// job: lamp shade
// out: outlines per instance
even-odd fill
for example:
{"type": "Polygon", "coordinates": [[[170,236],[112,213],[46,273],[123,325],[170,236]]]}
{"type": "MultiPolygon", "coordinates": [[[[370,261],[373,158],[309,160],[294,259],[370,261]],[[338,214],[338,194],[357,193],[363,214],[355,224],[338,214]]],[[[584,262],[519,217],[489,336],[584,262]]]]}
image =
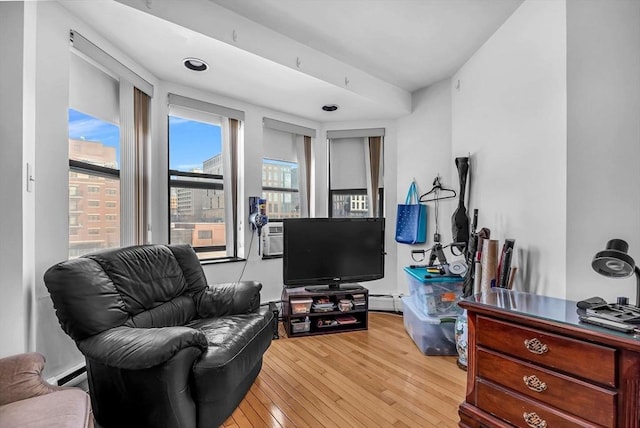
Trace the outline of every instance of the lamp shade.
{"type": "Polygon", "coordinates": [[[612,239],[607,242],[605,250],[599,252],[593,257],[592,266],[595,271],[605,276],[615,278],[626,278],[633,274],[635,270],[635,263],[632,257],[627,254],[628,248],[627,242],[621,239],[612,239]]]}

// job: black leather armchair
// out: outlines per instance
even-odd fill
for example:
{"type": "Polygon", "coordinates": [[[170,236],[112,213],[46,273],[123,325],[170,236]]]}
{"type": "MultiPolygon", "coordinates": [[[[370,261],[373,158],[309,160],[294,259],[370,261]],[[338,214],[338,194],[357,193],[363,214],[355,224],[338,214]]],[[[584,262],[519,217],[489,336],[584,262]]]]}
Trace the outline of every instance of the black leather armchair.
{"type": "Polygon", "coordinates": [[[144,245],[117,249],[85,256],[54,265],[44,275],[61,327],[74,341],[85,357],[92,405],[96,420],[104,428],[139,427],[168,428],[217,427],[233,412],[253,383],[262,366],[262,357],[272,341],[274,316],[269,308],[260,307],[261,283],[248,281],[209,287],[194,249],[185,245],[144,245]]]}

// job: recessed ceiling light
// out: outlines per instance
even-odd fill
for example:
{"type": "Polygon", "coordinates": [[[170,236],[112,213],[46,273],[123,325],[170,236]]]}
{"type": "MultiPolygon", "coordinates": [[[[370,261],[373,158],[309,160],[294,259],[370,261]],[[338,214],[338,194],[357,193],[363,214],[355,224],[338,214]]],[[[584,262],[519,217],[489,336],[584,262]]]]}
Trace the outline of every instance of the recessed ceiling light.
{"type": "Polygon", "coordinates": [[[334,104],[327,104],[322,107],[322,110],[329,112],[331,112],[335,111],[339,108],[338,105],[334,104]]]}
{"type": "Polygon", "coordinates": [[[207,63],[200,59],[194,58],[185,58],[183,61],[184,66],[189,69],[195,71],[206,71],[209,67],[207,63]]]}

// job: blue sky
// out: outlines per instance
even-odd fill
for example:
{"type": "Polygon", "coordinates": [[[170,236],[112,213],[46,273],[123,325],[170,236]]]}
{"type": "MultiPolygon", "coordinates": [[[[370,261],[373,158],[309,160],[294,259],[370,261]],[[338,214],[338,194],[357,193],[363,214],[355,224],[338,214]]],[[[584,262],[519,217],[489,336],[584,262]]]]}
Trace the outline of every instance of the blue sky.
{"type": "Polygon", "coordinates": [[[203,161],[221,153],[221,128],[218,126],[171,116],[169,118],[169,134],[170,148],[169,155],[170,169],[182,171],[190,171],[196,168],[203,169],[203,161]]]}
{"type": "MultiPolygon", "coordinates": [[[[204,160],[208,159],[221,152],[221,127],[213,125],[184,119],[177,117],[170,117],[169,122],[170,154],[169,152],[170,169],[189,171],[196,168],[202,169],[204,160]]],[[[115,125],[69,108],[69,138],[74,139],[100,142],[107,146],[115,147],[119,165],[120,160],[119,128],[115,125]]]]}
{"type": "Polygon", "coordinates": [[[115,125],[95,118],[75,110],[69,108],[69,139],[83,140],[95,142],[100,142],[106,146],[115,147],[118,164],[120,164],[119,133],[119,127],[115,125]]]}

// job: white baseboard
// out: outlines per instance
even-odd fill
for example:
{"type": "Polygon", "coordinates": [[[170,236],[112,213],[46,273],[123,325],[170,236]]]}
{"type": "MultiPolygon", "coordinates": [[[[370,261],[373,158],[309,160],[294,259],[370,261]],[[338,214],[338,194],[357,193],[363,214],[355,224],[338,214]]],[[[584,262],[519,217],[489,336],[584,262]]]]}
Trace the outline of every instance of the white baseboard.
{"type": "Polygon", "coordinates": [[[369,295],[369,310],[373,310],[395,312],[402,312],[403,308],[402,309],[401,295],[369,295]]]}

